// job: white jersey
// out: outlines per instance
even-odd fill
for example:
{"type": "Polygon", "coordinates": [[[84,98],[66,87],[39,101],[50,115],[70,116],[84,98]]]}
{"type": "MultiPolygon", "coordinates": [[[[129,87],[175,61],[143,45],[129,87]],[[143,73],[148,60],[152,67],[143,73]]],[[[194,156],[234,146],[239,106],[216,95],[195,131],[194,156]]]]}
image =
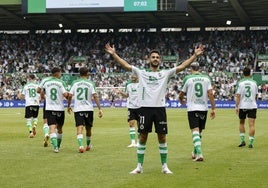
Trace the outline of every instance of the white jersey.
{"type": "Polygon", "coordinates": [[[51,76],[47,77],[46,77],[42,79],[39,85],[40,88],[43,89],[44,83],[48,80],[52,78],[51,76]]]}
{"type": "Polygon", "coordinates": [[[25,106],[39,106],[40,102],[40,94],[37,93],[37,90],[38,84],[37,84],[33,82],[31,82],[27,83],[24,87],[23,86],[22,93],[25,97],[25,106]]]}
{"type": "Polygon", "coordinates": [[[256,81],[250,78],[244,78],[237,83],[237,87],[236,94],[240,94],[240,102],[238,108],[241,109],[253,109],[257,108],[256,97],[257,94],[258,96],[258,89],[256,81]]]}
{"type": "Polygon", "coordinates": [[[73,110],[74,112],[85,111],[93,111],[92,95],[96,93],[95,84],[89,80],[81,78],[79,79],[78,79],[73,82],[70,90],[69,93],[73,95],[74,105],[73,110]]]}
{"type": "Polygon", "coordinates": [[[183,80],[182,87],[181,91],[185,93],[186,93],[187,103],[187,111],[207,111],[208,109],[208,91],[212,89],[211,81],[209,77],[207,75],[203,75],[200,73],[196,73],[186,76],[183,80]]]}
{"type": "Polygon", "coordinates": [[[132,71],[138,75],[139,82],[138,93],[138,106],[143,107],[165,107],[165,97],[167,90],[168,84],[170,80],[171,77],[175,75],[176,71],[176,67],[175,67],[171,69],[163,69],[156,72],[154,72],[150,70],[142,69],[138,69],[137,67],[133,66],[132,67],[132,71]]]}
{"type": "Polygon", "coordinates": [[[135,83],[131,81],[126,84],[125,92],[128,94],[127,103],[127,108],[135,109],[139,108],[138,103],[138,88],[139,82],[135,83]]]}
{"type": "Polygon", "coordinates": [[[63,94],[67,92],[66,88],[66,84],[60,79],[52,77],[49,79],[47,79],[43,86],[46,96],[46,109],[44,110],[57,111],[64,111],[64,104],[63,102],[64,98],[63,94]]]}

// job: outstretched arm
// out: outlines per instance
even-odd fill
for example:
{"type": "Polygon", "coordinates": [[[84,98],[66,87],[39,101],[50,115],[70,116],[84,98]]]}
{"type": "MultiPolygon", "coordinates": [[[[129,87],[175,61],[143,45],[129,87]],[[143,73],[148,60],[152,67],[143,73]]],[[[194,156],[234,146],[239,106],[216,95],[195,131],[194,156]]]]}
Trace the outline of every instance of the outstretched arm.
{"type": "Polygon", "coordinates": [[[131,71],[132,69],[131,65],[127,62],[121,58],[116,54],[114,45],[113,44],[111,48],[110,44],[106,44],[105,47],[105,51],[111,55],[114,59],[117,62],[126,70],[131,71]]]}
{"type": "Polygon", "coordinates": [[[176,67],[176,73],[177,73],[183,70],[189,66],[198,56],[204,52],[204,47],[201,43],[200,46],[197,48],[196,46],[195,49],[194,54],[188,59],[186,60],[181,64],[176,67]]]}

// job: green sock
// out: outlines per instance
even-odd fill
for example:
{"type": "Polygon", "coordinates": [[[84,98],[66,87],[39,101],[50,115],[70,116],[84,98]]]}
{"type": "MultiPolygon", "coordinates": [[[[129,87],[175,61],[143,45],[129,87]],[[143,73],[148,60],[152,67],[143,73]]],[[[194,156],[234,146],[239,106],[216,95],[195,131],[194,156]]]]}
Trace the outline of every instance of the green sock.
{"type": "Polygon", "coordinates": [[[146,149],[146,145],[138,144],[137,149],[137,155],[138,163],[143,164],[145,151],[146,149]]]}
{"type": "Polygon", "coordinates": [[[57,148],[58,148],[57,136],[56,133],[51,133],[53,134],[50,134],[51,141],[53,145],[54,149],[57,148]]]}
{"type": "Polygon", "coordinates": [[[245,142],[245,133],[240,133],[240,138],[241,142],[245,142]]]}
{"type": "Polygon", "coordinates": [[[38,123],[38,119],[37,118],[33,118],[33,125],[36,127],[38,123]]]}
{"type": "Polygon", "coordinates": [[[87,141],[86,139],[87,146],[89,146],[91,142],[91,137],[89,136],[87,136],[87,141]]]}
{"type": "Polygon", "coordinates": [[[45,136],[49,134],[49,127],[47,123],[46,122],[43,126],[43,131],[45,136]]]}
{"type": "Polygon", "coordinates": [[[136,132],[135,131],[135,127],[130,127],[129,131],[130,137],[131,140],[135,140],[135,136],[136,132]]]}
{"type": "Polygon", "coordinates": [[[167,154],[168,152],[167,147],[167,143],[160,143],[159,145],[159,149],[161,161],[162,164],[167,163],[167,154]]]}
{"type": "Polygon", "coordinates": [[[194,146],[196,153],[197,154],[199,155],[202,154],[201,145],[201,141],[199,132],[195,131],[192,133],[192,137],[194,146]]]}
{"type": "Polygon", "coordinates": [[[77,139],[79,147],[83,146],[83,134],[78,134],[77,137],[77,139]]]}
{"type": "Polygon", "coordinates": [[[253,145],[254,140],[254,136],[249,136],[249,145],[253,145]]]}
{"type": "Polygon", "coordinates": [[[27,119],[26,122],[26,126],[31,134],[32,131],[32,126],[31,119],[27,119]]]}
{"type": "Polygon", "coordinates": [[[60,148],[60,147],[62,140],[62,134],[59,134],[58,132],[57,137],[58,148],[60,148]]]}

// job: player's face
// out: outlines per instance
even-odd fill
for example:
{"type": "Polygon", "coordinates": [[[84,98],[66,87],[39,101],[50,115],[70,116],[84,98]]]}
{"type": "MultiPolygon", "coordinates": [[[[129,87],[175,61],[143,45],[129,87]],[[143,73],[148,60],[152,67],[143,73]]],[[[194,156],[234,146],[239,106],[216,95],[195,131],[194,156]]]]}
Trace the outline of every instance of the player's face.
{"type": "Polygon", "coordinates": [[[161,58],[160,60],[160,55],[157,53],[152,53],[150,56],[150,66],[155,68],[159,66],[160,62],[161,58]]]}

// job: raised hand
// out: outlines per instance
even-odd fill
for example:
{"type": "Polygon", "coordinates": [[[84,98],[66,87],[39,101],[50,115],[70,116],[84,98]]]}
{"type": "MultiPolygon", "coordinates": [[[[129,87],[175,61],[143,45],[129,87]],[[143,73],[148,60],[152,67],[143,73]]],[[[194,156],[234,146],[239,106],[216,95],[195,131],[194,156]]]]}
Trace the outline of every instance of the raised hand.
{"type": "Polygon", "coordinates": [[[110,46],[110,45],[108,42],[105,46],[105,51],[110,54],[113,55],[115,53],[115,49],[114,45],[110,46]]]}
{"type": "Polygon", "coordinates": [[[195,51],[194,52],[196,56],[197,56],[203,53],[204,51],[204,47],[201,43],[199,46],[200,47],[195,47],[195,51]]]}

